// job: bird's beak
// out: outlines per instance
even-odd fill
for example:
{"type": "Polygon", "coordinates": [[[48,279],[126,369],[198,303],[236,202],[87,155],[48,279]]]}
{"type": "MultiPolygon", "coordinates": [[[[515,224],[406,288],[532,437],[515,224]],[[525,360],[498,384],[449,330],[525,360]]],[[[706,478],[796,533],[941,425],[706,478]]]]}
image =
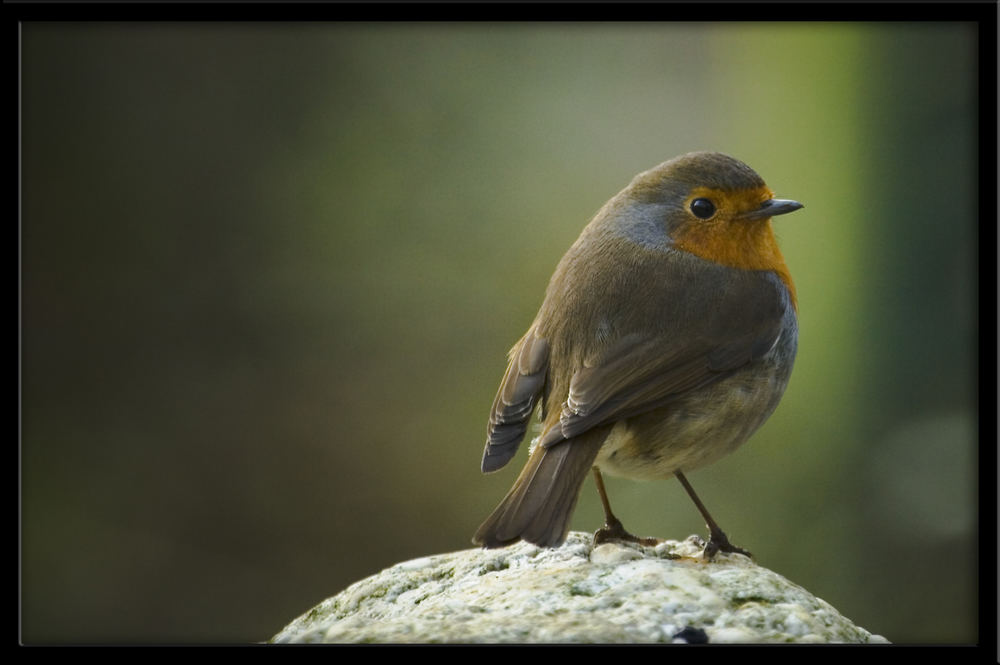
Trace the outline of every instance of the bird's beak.
{"type": "Polygon", "coordinates": [[[781,199],[770,199],[763,202],[759,208],[740,215],[740,219],[745,220],[757,220],[764,219],[779,215],[790,213],[803,208],[803,204],[793,200],[781,199]]]}

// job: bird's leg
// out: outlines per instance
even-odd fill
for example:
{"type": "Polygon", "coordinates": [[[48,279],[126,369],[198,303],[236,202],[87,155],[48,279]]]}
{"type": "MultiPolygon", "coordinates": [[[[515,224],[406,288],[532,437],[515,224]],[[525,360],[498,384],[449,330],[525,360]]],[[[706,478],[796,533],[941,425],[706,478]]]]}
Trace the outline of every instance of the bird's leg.
{"type": "Polygon", "coordinates": [[[620,521],[612,513],[600,470],[595,466],[593,470],[595,482],[603,507],[605,515],[605,525],[594,534],[594,546],[612,540],[632,542],[646,546],[654,546],[662,542],[656,538],[640,538],[626,531],[620,521]]]}
{"type": "Polygon", "coordinates": [[[703,552],[704,559],[710,560],[719,552],[738,553],[752,558],[751,553],[730,543],[728,538],[711,516],[681,471],[676,471],[675,474],[705,520],[710,533],[710,538],[703,552]]]}

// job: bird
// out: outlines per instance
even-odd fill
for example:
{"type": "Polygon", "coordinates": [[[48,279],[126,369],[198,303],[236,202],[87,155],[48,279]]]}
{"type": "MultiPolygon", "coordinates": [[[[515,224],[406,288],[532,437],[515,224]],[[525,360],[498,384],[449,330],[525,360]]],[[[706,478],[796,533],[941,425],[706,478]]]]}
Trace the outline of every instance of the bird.
{"type": "Polygon", "coordinates": [[[612,512],[602,474],[638,480],[678,478],[710,530],[701,556],[710,560],[719,552],[751,554],[730,542],[687,481],[686,474],[720,459],[744,444],[775,410],[789,381],[798,345],[797,292],[773,231],[772,218],[804,208],[798,201],[776,198],[760,176],[744,162],[719,152],[690,152],[642,172],[600,208],[556,266],[535,319],[509,353],[507,366],[491,409],[481,471],[492,474],[513,460],[537,409],[539,434],[531,443],[528,459],[509,492],[475,532],[472,543],[488,548],[504,547],[522,540],[544,548],[563,545],[583,482],[592,473],[605,512],[605,524],[594,533],[594,545],[615,540],[654,546],[660,539],[633,536],[612,512]]]}

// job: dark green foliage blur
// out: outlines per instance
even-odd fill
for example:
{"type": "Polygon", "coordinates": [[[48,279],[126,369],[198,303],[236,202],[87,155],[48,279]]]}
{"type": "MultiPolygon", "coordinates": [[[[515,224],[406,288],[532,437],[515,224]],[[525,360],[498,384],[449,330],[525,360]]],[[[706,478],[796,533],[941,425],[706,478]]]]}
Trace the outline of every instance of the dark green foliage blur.
{"type": "MultiPolygon", "coordinates": [[[[491,477],[478,472],[488,412],[509,349],[533,317],[552,269],[592,214],[638,172],[690,150],[721,150],[751,164],[780,196],[800,200],[807,208],[775,222],[800,302],[800,354],[786,397],[768,424],[741,452],[688,477],[731,538],[767,566],[822,597],[860,625],[897,643],[945,643],[977,641],[977,97],[975,25],[939,23],[464,25],[27,23],[22,30],[21,411],[22,641],[29,643],[262,642],[321,600],[394,562],[464,548],[479,522],[507,490],[526,455],[491,477]]],[[[680,539],[705,528],[678,484],[609,480],[615,511],[634,533],[680,539]]],[[[600,527],[601,510],[588,481],[573,521],[577,530],[600,527]]]]}

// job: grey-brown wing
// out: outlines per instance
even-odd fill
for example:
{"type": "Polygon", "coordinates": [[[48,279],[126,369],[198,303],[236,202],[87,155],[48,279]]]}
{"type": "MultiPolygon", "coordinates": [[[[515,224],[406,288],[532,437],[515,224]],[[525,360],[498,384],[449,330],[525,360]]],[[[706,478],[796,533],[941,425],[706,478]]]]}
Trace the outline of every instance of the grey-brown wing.
{"type": "Polygon", "coordinates": [[[560,419],[560,426],[549,430],[540,443],[547,446],[578,435],[596,426],[640,414],[664,405],[684,393],[711,384],[766,353],[775,344],[781,331],[787,302],[767,290],[736,309],[738,316],[714,315],[706,309],[704,317],[688,317],[686,322],[653,337],[634,334],[625,336],[595,358],[587,360],[574,373],[560,419]]]}
{"type": "Polygon", "coordinates": [[[544,388],[547,372],[549,353],[549,345],[546,340],[537,336],[532,329],[512,349],[508,366],[494,401],[489,419],[488,436],[483,456],[482,467],[483,472],[494,471],[506,465],[516,452],[525,434],[537,401],[544,388]]]}

